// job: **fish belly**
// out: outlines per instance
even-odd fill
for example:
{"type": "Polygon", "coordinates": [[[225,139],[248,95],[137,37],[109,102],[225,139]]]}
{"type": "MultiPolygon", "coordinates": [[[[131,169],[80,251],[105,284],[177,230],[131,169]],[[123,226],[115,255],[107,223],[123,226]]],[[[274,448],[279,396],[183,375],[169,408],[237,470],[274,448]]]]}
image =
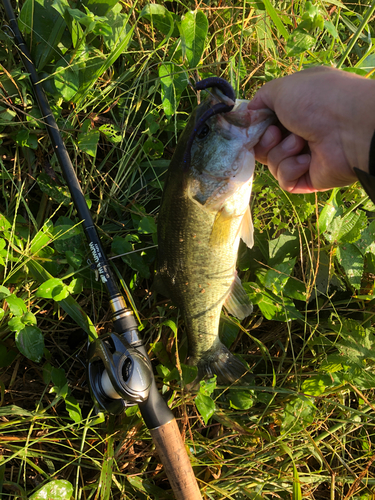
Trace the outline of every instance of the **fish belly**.
{"type": "MultiPolygon", "coordinates": [[[[244,365],[227,350],[220,340],[218,334],[221,310],[236,278],[235,268],[239,242],[239,231],[242,220],[238,217],[234,218],[225,229],[225,240],[212,241],[212,233],[215,222],[215,215],[205,210],[186,196],[173,205],[165,204],[160,214],[159,227],[168,228],[159,240],[160,273],[165,287],[173,301],[182,311],[187,330],[189,364],[198,366],[199,377],[217,375],[219,383],[234,382],[246,372],[244,365]]],[[[171,195],[168,200],[174,200],[171,195]]]]}

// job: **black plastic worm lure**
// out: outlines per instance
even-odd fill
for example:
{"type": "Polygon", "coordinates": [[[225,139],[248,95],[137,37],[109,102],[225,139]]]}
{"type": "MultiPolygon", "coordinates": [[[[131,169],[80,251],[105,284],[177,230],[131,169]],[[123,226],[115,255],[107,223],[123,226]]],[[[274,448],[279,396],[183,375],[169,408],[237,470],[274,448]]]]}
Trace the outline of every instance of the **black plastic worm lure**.
{"type": "MultiPolygon", "coordinates": [[[[195,138],[201,133],[207,120],[213,116],[221,113],[225,113],[229,112],[233,109],[234,105],[230,105],[223,103],[218,103],[213,106],[204,113],[195,124],[195,127],[187,143],[183,162],[185,171],[189,168],[191,159],[191,148],[195,138]]],[[[196,83],[195,88],[197,90],[203,90],[209,88],[218,88],[223,94],[234,102],[236,98],[234,89],[232,87],[226,80],[218,77],[210,77],[196,83]]]]}

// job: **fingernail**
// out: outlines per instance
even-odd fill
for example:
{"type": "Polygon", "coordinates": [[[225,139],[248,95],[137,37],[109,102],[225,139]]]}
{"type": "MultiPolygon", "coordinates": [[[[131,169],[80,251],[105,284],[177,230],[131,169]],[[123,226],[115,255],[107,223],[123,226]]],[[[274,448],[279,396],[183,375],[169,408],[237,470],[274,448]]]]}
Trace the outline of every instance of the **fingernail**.
{"type": "Polygon", "coordinates": [[[293,150],[296,145],[296,137],[294,134],[290,134],[282,143],[282,148],[284,151],[288,151],[293,150]]]}
{"type": "Polygon", "coordinates": [[[265,133],[263,135],[259,144],[262,148],[266,148],[267,149],[274,141],[274,134],[272,131],[272,129],[267,129],[265,133]]]}
{"type": "Polygon", "coordinates": [[[296,157],[296,161],[301,165],[304,165],[309,163],[311,158],[309,154],[304,154],[296,157]]]}

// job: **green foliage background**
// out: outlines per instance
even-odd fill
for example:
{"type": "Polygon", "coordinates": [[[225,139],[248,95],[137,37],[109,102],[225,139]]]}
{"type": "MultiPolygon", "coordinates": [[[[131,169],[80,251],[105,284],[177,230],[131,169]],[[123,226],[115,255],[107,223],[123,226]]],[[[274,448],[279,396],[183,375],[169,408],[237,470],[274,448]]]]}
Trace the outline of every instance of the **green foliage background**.
{"type": "MultiPolygon", "coordinates": [[[[189,83],[213,75],[228,79],[240,98],[250,98],[264,82],[316,65],[330,65],[373,79],[375,70],[373,18],[375,3],[281,1],[205,2],[137,2],[88,0],[78,3],[61,0],[27,0],[16,5],[18,21],[39,72],[104,245],[116,269],[148,343],[159,386],[176,415],[204,498],[237,500],[269,498],[370,499],[374,494],[374,342],[375,208],[359,185],[315,195],[293,195],[283,192],[265,168],[258,166],[252,205],[256,241],[254,249],[240,248],[238,263],[241,279],[255,306],[254,315],[241,324],[223,313],[221,333],[224,343],[241,356],[256,376],[254,386],[217,387],[215,380],[202,382],[198,392],[183,390],[195,375],[185,364],[186,343],[178,309],[152,291],[157,246],[156,227],[164,176],[178,138],[198,100],[189,83]]],[[[84,363],[87,341],[111,329],[107,298],[92,268],[85,239],[12,38],[5,27],[0,33],[0,374],[0,493],[3,498],[103,499],[173,498],[170,488],[137,407],[129,408],[121,419],[94,413],[85,378],[84,363]]]]}

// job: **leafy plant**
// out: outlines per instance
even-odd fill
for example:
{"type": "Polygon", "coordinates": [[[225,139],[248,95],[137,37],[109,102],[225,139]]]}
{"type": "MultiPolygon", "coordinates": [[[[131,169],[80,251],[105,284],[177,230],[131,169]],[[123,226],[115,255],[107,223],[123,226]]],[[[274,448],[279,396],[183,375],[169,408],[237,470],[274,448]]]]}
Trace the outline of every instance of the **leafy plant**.
{"type": "MultiPolygon", "coordinates": [[[[254,375],[254,386],[217,387],[215,380],[202,382],[195,390],[185,390],[196,379],[196,368],[185,364],[184,326],[174,305],[152,289],[156,265],[157,219],[165,174],[177,140],[198,100],[189,83],[212,75],[225,77],[233,85],[239,98],[250,98],[263,82],[315,65],[330,65],[371,78],[375,75],[373,5],[312,2],[254,2],[223,4],[161,2],[124,4],[114,0],[73,3],[62,0],[27,0],[19,5],[18,21],[40,75],[105,248],[122,280],[127,297],[139,318],[157,374],[157,382],[178,420],[205,498],[321,498],[334,494],[343,498],[372,498],[375,481],[372,454],[374,443],[372,408],[374,377],[372,313],[374,297],[374,208],[359,185],[308,196],[283,193],[267,170],[258,165],[252,205],[256,244],[252,250],[241,247],[238,262],[241,278],[254,306],[254,315],[241,323],[223,313],[220,331],[224,343],[248,364],[254,375]]],[[[137,407],[128,408],[122,420],[92,414],[92,401],[84,382],[87,338],[93,339],[110,328],[107,299],[95,275],[85,239],[48,138],[27,77],[12,39],[1,31],[0,106],[0,365],[1,369],[0,396],[1,437],[0,491],[3,498],[122,498],[166,498],[171,495],[137,407]]]]}

